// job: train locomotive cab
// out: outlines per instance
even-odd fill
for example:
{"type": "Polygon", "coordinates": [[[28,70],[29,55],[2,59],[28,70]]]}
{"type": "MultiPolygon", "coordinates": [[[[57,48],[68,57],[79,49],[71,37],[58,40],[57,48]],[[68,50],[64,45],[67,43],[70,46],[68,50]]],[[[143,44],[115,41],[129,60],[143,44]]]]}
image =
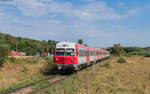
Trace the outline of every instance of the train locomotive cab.
{"type": "Polygon", "coordinates": [[[59,70],[65,70],[66,69],[75,70],[77,66],[76,47],[75,43],[64,42],[60,42],[56,44],[55,52],[54,53],[54,67],[58,69],[59,70]]]}

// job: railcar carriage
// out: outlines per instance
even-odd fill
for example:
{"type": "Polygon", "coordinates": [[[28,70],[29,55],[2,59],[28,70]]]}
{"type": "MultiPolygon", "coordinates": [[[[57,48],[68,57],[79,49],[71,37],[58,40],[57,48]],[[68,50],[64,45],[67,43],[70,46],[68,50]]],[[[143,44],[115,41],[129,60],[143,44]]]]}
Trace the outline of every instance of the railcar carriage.
{"type": "Polygon", "coordinates": [[[54,51],[54,67],[60,69],[58,70],[63,69],[69,69],[76,68],[78,63],[77,60],[77,50],[76,49],[77,47],[75,43],[64,42],[60,42],[56,44],[56,47],[54,51]]]}
{"type": "Polygon", "coordinates": [[[93,64],[93,62],[96,63],[97,61],[102,59],[105,58],[104,55],[104,50],[99,49],[97,48],[93,48],[82,45],[76,43],[66,42],[60,42],[56,44],[56,47],[54,51],[54,67],[58,69],[59,70],[67,70],[65,69],[77,70],[81,69],[83,67],[93,64]]]}
{"type": "Polygon", "coordinates": [[[69,42],[60,42],[56,44],[56,46],[54,54],[54,67],[58,69],[59,70],[63,70],[67,69],[76,70],[81,69],[82,66],[87,66],[89,61],[89,56],[88,49],[89,51],[88,47],[78,44],[69,42]]]}

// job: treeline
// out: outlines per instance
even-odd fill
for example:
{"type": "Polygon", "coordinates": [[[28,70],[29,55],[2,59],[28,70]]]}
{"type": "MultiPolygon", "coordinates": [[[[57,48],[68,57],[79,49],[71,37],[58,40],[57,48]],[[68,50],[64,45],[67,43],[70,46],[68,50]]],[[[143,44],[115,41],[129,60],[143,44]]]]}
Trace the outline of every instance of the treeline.
{"type": "Polygon", "coordinates": [[[53,40],[44,41],[46,40],[41,41],[27,38],[24,38],[12,36],[8,34],[0,33],[0,45],[5,45],[9,46],[6,48],[9,48],[9,51],[13,51],[12,50],[21,52],[25,52],[27,54],[25,55],[32,56],[39,54],[43,54],[45,52],[52,53],[54,47],[57,42],[53,40]]]}
{"type": "Polygon", "coordinates": [[[114,55],[120,56],[121,55],[141,55],[148,56],[149,58],[150,54],[150,51],[146,50],[145,48],[137,47],[124,47],[119,44],[114,44],[114,46],[112,47],[107,48],[108,52],[109,50],[111,54],[114,55]]]}

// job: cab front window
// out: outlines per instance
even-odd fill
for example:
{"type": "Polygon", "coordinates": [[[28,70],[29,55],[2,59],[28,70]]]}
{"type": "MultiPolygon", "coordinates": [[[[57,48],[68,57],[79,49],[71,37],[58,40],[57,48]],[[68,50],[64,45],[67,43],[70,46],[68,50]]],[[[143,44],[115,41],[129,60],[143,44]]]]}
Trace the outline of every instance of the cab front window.
{"type": "Polygon", "coordinates": [[[57,48],[56,51],[56,55],[66,55],[73,56],[74,54],[74,49],[70,48],[65,48],[67,49],[61,48],[57,48]]]}
{"type": "Polygon", "coordinates": [[[57,48],[59,49],[56,49],[56,55],[65,55],[65,49],[61,48],[57,48]]]}
{"type": "Polygon", "coordinates": [[[74,55],[74,49],[68,48],[67,48],[65,52],[65,55],[74,55]]]}

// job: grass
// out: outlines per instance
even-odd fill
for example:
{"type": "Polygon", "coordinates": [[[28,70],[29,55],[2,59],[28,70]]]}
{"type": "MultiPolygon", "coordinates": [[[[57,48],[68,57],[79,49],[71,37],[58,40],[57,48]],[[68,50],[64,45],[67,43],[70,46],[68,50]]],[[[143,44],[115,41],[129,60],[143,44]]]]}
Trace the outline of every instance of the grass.
{"type": "Polygon", "coordinates": [[[29,84],[34,83],[42,79],[44,77],[37,77],[39,78],[35,78],[31,80],[22,81],[22,82],[15,84],[11,86],[8,87],[10,88],[0,90],[0,93],[3,93],[8,91],[14,89],[21,87],[21,86],[29,84]]]}
{"type": "MultiPolygon", "coordinates": [[[[31,58],[21,57],[23,58],[9,58],[3,65],[0,69],[0,91],[6,91],[11,89],[14,88],[18,87],[22,85],[34,82],[34,79],[39,78],[44,78],[48,76],[50,75],[43,75],[45,74],[41,73],[41,70],[44,70],[47,65],[47,64],[48,58],[46,62],[45,58],[33,58],[29,57],[31,58]]],[[[49,63],[53,63],[52,60],[48,62],[49,63]]]]}
{"type": "Polygon", "coordinates": [[[110,62],[109,61],[105,61],[104,64],[104,65],[106,68],[110,68],[111,66],[110,67],[110,62]]]}
{"type": "Polygon", "coordinates": [[[35,90],[40,89],[40,88],[49,84],[50,84],[50,81],[46,81],[48,80],[44,81],[35,85],[34,85],[32,89],[35,90]]]}
{"type": "Polygon", "coordinates": [[[106,66],[108,66],[107,63],[103,63],[90,67],[80,72],[76,75],[74,75],[66,80],[58,84],[57,85],[47,89],[44,91],[37,92],[37,94],[150,94],[150,79],[149,81],[150,73],[150,67],[149,69],[150,63],[150,58],[147,58],[139,56],[134,56],[130,57],[125,57],[125,58],[128,63],[121,64],[117,62],[119,57],[115,57],[111,58],[110,57],[109,64],[111,64],[111,68],[107,68],[106,66]],[[95,70],[93,70],[93,68],[94,66],[95,70]]]}

